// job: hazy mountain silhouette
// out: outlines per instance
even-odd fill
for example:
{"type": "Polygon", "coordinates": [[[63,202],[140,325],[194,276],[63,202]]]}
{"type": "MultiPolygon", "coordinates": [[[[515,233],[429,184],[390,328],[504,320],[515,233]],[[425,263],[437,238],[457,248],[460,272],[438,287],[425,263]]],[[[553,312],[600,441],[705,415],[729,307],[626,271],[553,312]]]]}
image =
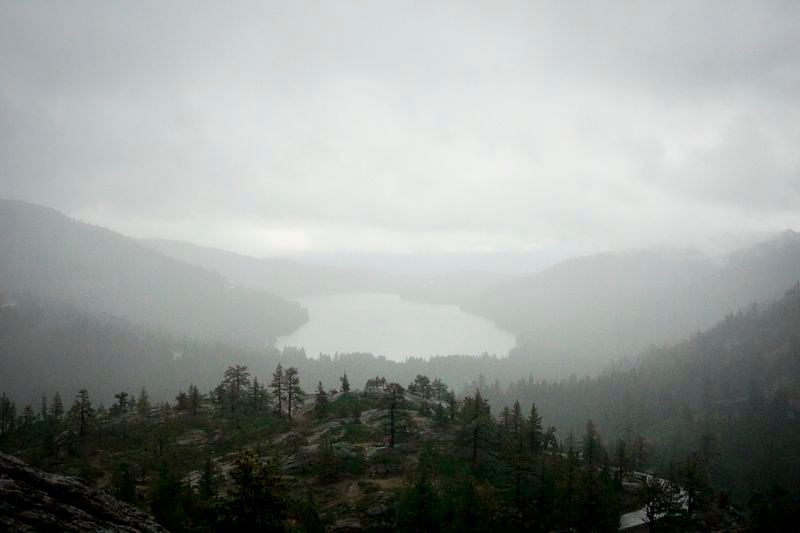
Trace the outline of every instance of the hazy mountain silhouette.
{"type": "Polygon", "coordinates": [[[395,293],[398,289],[398,281],[388,274],[374,270],[313,265],[282,258],[258,258],[210,247],[202,246],[186,242],[156,239],[140,240],[143,245],[167,256],[220,273],[233,283],[243,286],[262,290],[288,298],[295,298],[313,295],[359,292],[386,292],[395,293]]]}
{"type": "Polygon", "coordinates": [[[288,298],[298,298],[315,295],[353,293],[381,293],[398,294],[408,300],[440,304],[460,305],[487,288],[513,277],[508,274],[469,270],[427,275],[390,273],[371,268],[358,268],[313,264],[282,258],[258,258],[215,248],[202,246],[186,242],[155,239],[140,240],[143,245],[170,257],[220,273],[231,282],[241,286],[259,289],[288,298]]]}
{"type": "Polygon", "coordinates": [[[165,256],[142,246],[135,240],[106,229],[73,220],[55,210],[20,202],[0,200],[0,292],[9,295],[24,294],[64,300],[94,313],[105,313],[132,321],[161,327],[172,332],[203,338],[261,345],[272,338],[293,331],[307,319],[305,310],[299,305],[261,291],[231,287],[221,275],[165,256]]]}
{"type": "Polygon", "coordinates": [[[772,301],[800,279],[800,235],[790,230],[770,240],[720,257],[710,258],[692,251],[648,251],[602,254],[570,259],[539,273],[519,277],[494,286],[464,305],[465,309],[496,321],[500,326],[517,334],[520,347],[514,355],[542,363],[544,373],[593,372],[612,359],[637,353],[649,345],[673,342],[712,325],[721,316],[755,302],[772,301]]]}

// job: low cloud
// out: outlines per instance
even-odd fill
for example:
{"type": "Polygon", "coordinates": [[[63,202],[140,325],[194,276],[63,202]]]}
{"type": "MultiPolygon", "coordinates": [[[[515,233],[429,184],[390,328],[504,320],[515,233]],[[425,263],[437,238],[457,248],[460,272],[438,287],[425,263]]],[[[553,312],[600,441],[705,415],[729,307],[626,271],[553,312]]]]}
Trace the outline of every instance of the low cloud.
{"type": "Polygon", "coordinates": [[[312,4],[119,4],[88,2],[78,6],[29,2],[2,6],[0,33],[0,195],[48,204],[84,219],[139,236],[179,238],[262,255],[308,252],[521,253],[557,246],[584,251],[701,242],[721,233],[770,231],[800,226],[800,20],[797,3],[683,2],[645,4],[513,3],[496,6],[358,3],[312,4]]]}

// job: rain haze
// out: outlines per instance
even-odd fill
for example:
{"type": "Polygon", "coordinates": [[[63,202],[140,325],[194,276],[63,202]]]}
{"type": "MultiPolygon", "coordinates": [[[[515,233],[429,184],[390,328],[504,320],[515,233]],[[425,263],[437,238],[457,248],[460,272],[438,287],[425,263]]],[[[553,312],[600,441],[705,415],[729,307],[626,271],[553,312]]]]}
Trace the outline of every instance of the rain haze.
{"type": "Polygon", "coordinates": [[[0,3],[0,480],[0,529],[170,531],[663,531],[792,531],[800,520],[800,25],[798,1],[282,1],[6,1],[0,3]]]}
{"type": "Polygon", "coordinates": [[[799,8],[795,2],[678,2],[641,4],[580,2],[461,3],[305,2],[235,4],[224,8],[210,3],[81,3],[77,5],[26,2],[4,4],[0,32],[0,194],[52,206],[72,216],[135,236],[179,239],[258,256],[317,254],[540,254],[550,259],[577,253],[668,245],[728,246],[728,239],[799,226],[800,213],[800,72],[796,51],[800,46],[799,8]]]}

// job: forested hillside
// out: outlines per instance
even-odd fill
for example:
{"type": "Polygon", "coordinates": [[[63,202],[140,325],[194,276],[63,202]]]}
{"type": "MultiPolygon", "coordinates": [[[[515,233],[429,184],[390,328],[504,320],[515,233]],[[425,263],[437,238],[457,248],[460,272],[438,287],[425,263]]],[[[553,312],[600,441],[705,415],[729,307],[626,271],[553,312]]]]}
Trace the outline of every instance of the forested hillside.
{"type": "Polygon", "coordinates": [[[769,302],[800,280],[800,234],[787,230],[775,238],[721,257],[708,258],[698,253],[673,251],[618,252],[570,259],[542,272],[513,279],[490,288],[464,305],[465,309],[488,318],[517,335],[518,347],[512,355],[538,365],[548,378],[559,378],[572,372],[593,374],[615,358],[635,355],[650,346],[676,342],[712,325],[722,316],[755,302],[769,302]]]}
{"type": "Polygon", "coordinates": [[[141,246],[134,240],[108,230],[72,220],[57,211],[25,203],[2,200],[0,204],[0,292],[7,296],[28,295],[67,302],[93,313],[106,314],[163,329],[172,333],[262,347],[270,339],[293,331],[307,320],[306,312],[299,305],[260,291],[231,287],[221,275],[167,257],[141,246]]]}
{"type": "MultiPolygon", "coordinates": [[[[123,391],[157,403],[172,399],[176,390],[212,391],[218,375],[237,363],[264,377],[280,362],[298,371],[306,384],[335,382],[346,373],[357,383],[414,382],[419,376],[434,375],[454,385],[455,399],[468,406],[481,394],[499,425],[487,422],[488,446],[502,439],[515,403],[539,406],[553,451],[565,454],[590,419],[602,430],[605,467],[651,468],[666,476],[684,476],[688,464],[701,469],[704,483],[752,514],[754,522],[789,516],[785,506],[800,496],[800,459],[794,451],[800,444],[800,286],[796,285],[779,300],[729,313],[722,322],[677,344],[650,349],[637,358],[619,359],[599,376],[545,381],[555,371],[547,357],[580,352],[580,345],[594,338],[599,347],[624,355],[649,335],[659,342],[701,323],[718,308],[729,309],[745,297],[768,300],[778,282],[794,277],[800,241],[794,232],[730,256],[719,267],[692,253],[670,258],[656,254],[614,255],[575,260],[544,273],[514,301],[506,327],[542,331],[549,327],[548,339],[570,338],[557,353],[540,346],[534,359],[525,356],[530,337],[508,358],[451,356],[396,362],[364,353],[309,356],[300,348],[277,349],[268,341],[307,318],[300,306],[250,288],[233,288],[223,275],[165,257],[115,233],[76,222],[52,210],[6,201],[1,206],[0,265],[0,390],[4,391],[4,432],[25,426],[39,400],[86,388],[98,402],[112,404],[123,391]],[[553,310],[545,319],[529,306],[533,300],[553,310]]],[[[495,488],[508,484],[503,468],[515,468],[513,453],[474,478],[495,488]]],[[[625,495],[608,484],[605,503],[595,511],[610,529],[625,495]]],[[[395,502],[400,523],[403,501],[414,501],[414,490],[433,490],[417,478],[415,488],[395,502]]],[[[561,371],[579,365],[588,375],[592,367],[578,357],[567,360],[561,371]]],[[[581,519],[551,508],[553,524],[581,519]]],[[[486,523],[509,521],[487,511],[486,523]]],[[[561,476],[559,460],[553,457],[553,476],[561,476]]],[[[444,481],[452,474],[431,466],[444,481]]],[[[456,292],[469,282],[454,280],[456,292]]],[[[716,511],[726,514],[724,502],[716,511]]]]}
{"type": "Polygon", "coordinates": [[[637,360],[621,364],[619,369],[609,370],[597,378],[557,382],[519,381],[506,389],[486,386],[485,393],[496,405],[507,405],[518,399],[525,402],[535,401],[561,430],[578,429],[586,419],[592,418],[612,437],[622,436],[631,431],[641,432],[653,446],[652,452],[663,462],[701,449],[713,459],[712,479],[718,488],[730,491],[740,501],[746,501],[755,488],[763,492],[776,487],[800,494],[800,458],[796,452],[800,443],[800,286],[796,285],[777,302],[760,308],[755,305],[727,317],[714,327],[676,345],[651,350],[637,360]]]}
{"type": "Polygon", "coordinates": [[[440,379],[418,374],[407,386],[379,377],[368,379],[361,389],[343,374],[330,390],[320,381],[313,392],[303,390],[297,368],[278,365],[268,376],[254,376],[246,366],[232,364],[208,395],[192,385],[176,394],[174,402],[155,405],[144,394],[132,395],[120,390],[110,408],[97,407],[89,390],[79,390],[68,412],[61,397],[43,398],[39,410],[26,407],[18,417],[5,394],[0,400],[0,450],[11,451],[39,468],[82,477],[86,481],[150,512],[170,531],[447,531],[540,531],[567,530],[612,532],[631,521],[701,532],[709,527],[741,532],[744,520],[726,504],[713,501],[703,465],[690,457],[677,462],[668,479],[650,478],[636,471],[649,466],[635,446],[642,438],[633,434],[629,451],[621,454],[607,445],[599,429],[589,420],[581,437],[557,441],[555,428],[544,426],[535,404],[494,411],[479,392],[458,400],[440,379]],[[685,506],[680,488],[691,480],[694,502],[685,506]]]}
{"type": "Polygon", "coordinates": [[[438,375],[459,386],[481,374],[490,375],[506,383],[521,374],[527,376],[527,363],[486,355],[479,357],[460,355],[409,359],[401,363],[366,353],[307,355],[304,350],[291,347],[279,350],[272,346],[251,347],[235,341],[219,342],[182,335],[105,314],[92,313],[60,300],[25,296],[0,295],[0,390],[5,390],[24,402],[34,403],[42,392],[49,394],[84,387],[91,389],[98,400],[108,403],[119,388],[146,386],[155,400],[169,399],[174,390],[193,382],[204,388],[212,387],[213,379],[230,364],[240,362],[259,372],[266,372],[281,360],[300,368],[312,383],[316,380],[330,381],[348,371],[359,382],[378,375],[390,376],[394,379],[406,381],[421,373],[438,375]]]}
{"type": "MultiPolygon", "coordinates": [[[[761,309],[755,306],[729,316],[713,328],[676,345],[653,350],[598,377],[545,383],[530,377],[505,386],[483,378],[455,388],[454,396],[443,383],[424,376],[459,373],[493,375],[515,371],[508,359],[455,357],[394,363],[364,353],[310,359],[300,350],[249,351],[225,345],[178,340],[117,320],[22,300],[0,305],[3,347],[0,390],[5,391],[3,417],[7,451],[27,450],[26,458],[71,473],[87,472],[101,483],[109,483],[105,473],[113,472],[110,486],[150,509],[169,524],[212,517],[191,507],[197,485],[184,486],[176,474],[202,467],[203,455],[187,454],[186,442],[199,442],[224,455],[214,460],[232,466],[228,453],[247,442],[267,458],[279,453],[295,454],[285,467],[291,472],[298,464],[307,480],[323,480],[313,496],[326,510],[320,519],[331,524],[353,514],[386,527],[414,528],[430,519],[414,510],[425,501],[438,524],[451,523],[460,498],[482,496],[477,519],[484,526],[515,523],[518,528],[575,523],[583,529],[613,530],[618,513],[634,509],[660,488],[645,484],[631,494],[640,478],[621,484],[631,470],[651,469],[672,483],[698,492],[691,511],[673,506],[671,520],[696,524],[726,523],[731,527],[741,519],[726,506],[732,501],[753,524],[780,524],[792,518],[792,505],[800,496],[800,463],[795,453],[800,437],[800,289],[796,286],[777,302],[761,309]],[[360,468],[385,464],[352,446],[362,438],[377,440],[388,427],[369,418],[364,427],[351,425],[348,410],[389,409],[390,400],[372,398],[357,407],[350,403],[334,409],[339,420],[331,426],[301,423],[300,430],[319,452],[270,444],[294,437],[291,425],[250,404],[259,390],[235,393],[236,379],[227,377],[229,360],[242,362],[265,381],[277,363],[297,371],[291,385],[311,389],[315,382],[338,384],[346,372],[352,383],[365,382],[364,392],[382,392],[390,382],[410,382],[408,391],[434,400],[428,407],[415,401],[412,426],[403,426],[404,452],[392,459],[417,473],[376,501],[364,495],[364,508],[343,508],[326,484],[340,479],[366,487],[395,474],[380,467],[365,476],[360,468]],[[100,426],[82,438],[68,431],[52,444],[46,431],[77,429],[77,410],[64,422],[47,419],[50,408],[38,409],[53,402],[54,389],[68,399],[77,387],[90,390],[93,399],[114,406],[96,419],[100,426]],[[522,427],[540,427],[533,455],[517,452],[519,405],[537,407],[522,427]],[[162,403],[157,423],[130,420],[116,403],[138,396],[137,406],[162,403]],[[176,501],[192,518],[167,514],[157,488],[163,480],[190,499],[176,501]],[[162,404],[179,390],[191,392],[205,405],[202,418],[187,417],[187,395],[178,393],[173,409],[162,404]],[[127,447],[124,462],[102,452],[87,452],[97,445],[127,447]],[[147,483],[131,492],[124,477],[134,464],[147,483]],[[55,446],[63,463],[43,459],[41,446],[55,446]],[[470,466],[460,472],[446,457],[461,454],[470,466]],[[465,479],[482,487],[476,494],[458,492],[465,479]],[[142,460],[141,448],[161,450],[155,460],[142,460]],[[539,446],[548,451],[529,468],[539,446]],[[364,510],[379,503],[382,509],[372,516],[364,510]],[[167,480],[154,474],[160,468],[169,468],[167,480]],[[217,387],[213,384],[223,372],[227,380],[217,387]],[[518,497],[529,503],[517,509],[518,497]]],[[[300,521],[305,503],[296,489],[288,513],[300,521]]],[[[233,520],[230,508],[217,506],[213,520],[233,520]]]]}

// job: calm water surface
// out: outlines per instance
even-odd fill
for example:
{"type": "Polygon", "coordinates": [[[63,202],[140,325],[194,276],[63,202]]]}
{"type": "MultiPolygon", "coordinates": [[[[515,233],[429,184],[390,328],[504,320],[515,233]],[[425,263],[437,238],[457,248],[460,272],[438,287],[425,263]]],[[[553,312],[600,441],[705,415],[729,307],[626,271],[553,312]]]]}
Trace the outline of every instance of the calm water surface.
{"type": "Polygon", "coordinates": [[[484,353],[506,355],[516,342],[513,335],[496,327],[493,323],[477,316],[466,313],[454,306],[436,305],[404,301],[399,296],[386,294],[343,294],[310,297],[299,301],[309,311],[309,322],[292,334],[277,339],[277,347],[290,346],[303,347],[310,357],[320,353],[349,352],[369,352],[395,360],[402,360],[409,356],[422,356],[458,354],[479,354],[484,353]]]}

